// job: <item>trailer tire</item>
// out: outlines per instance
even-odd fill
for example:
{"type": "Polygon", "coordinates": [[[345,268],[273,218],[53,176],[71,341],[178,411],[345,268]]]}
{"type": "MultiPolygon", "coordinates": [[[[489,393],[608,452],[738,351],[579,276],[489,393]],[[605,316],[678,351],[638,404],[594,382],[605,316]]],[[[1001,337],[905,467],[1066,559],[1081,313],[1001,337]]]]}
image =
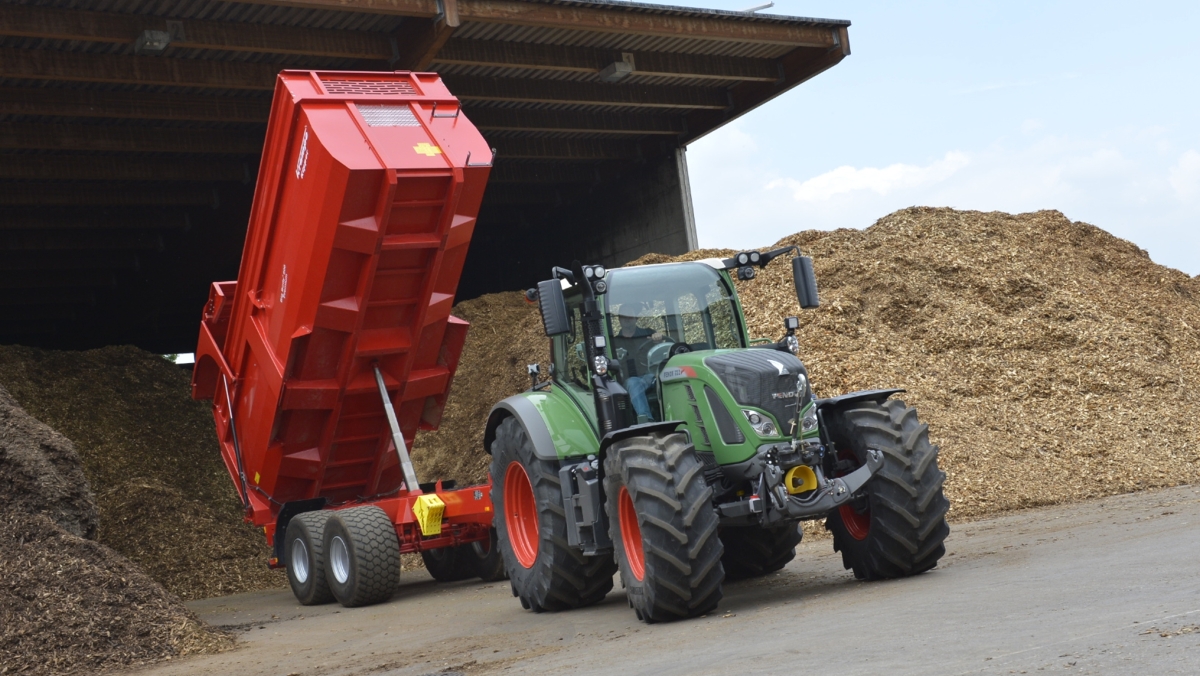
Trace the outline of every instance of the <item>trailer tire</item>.
{"type": "Polygon", "coordinates": [[[332,512],[324,530],[324,551],[326,555],[326,579],[335,598],[345,607],[359,607],[385,601],[393,595],[398,584],[400,571],[399,541],[392,521],[382,509],[376,506],[364,506],[332,512]]]}
{"type": "Polygon", "coordinates": [[[616,557],[629,602],[639,619],[649,623],[695,617],[715,609],[721,598],[725,573],[721,562],[723,547],[718,534],[718,517],[712,505],[712,490],[704,480],[704,466],[684,433],[671,433],[632,437],[615,442],[608,449],[605,465],[606,508],[616,557]]]}
{"type": "Polygon", "coordinates": [[[326,579],[323,534],[329,513],[322,511],[300,513],[291,518],[286,529],[282,551],[285,557],[286,573],[291,588],[298,601],[303,605],[318,605],[328,603],[334,598],[326,579]]]}
{"type": "Polygon", "coordinates": [[[508,417],[499,424],[491,449],[492,457],[490,472],[493,488],[492,495],[498,547],[513,590],[524,608],[537,612],[566,610],[590,605],[602,600],[612,587],[615,564],[608,556],[585,557],[581,549],[568,545],[566,516],[558,472],[558,461],[539,460],[527,432],[516,418],[508,417]]]}
{"type": "Polygon", "coordinates": [[[508,578],[503,557],[500,552],[496,528],[489,528],[489,539],[470,543],[474,555],[473,560],[475,571],[475,575],[484,581],[491,582],[503,580],[508,578]]]}
{"type": "Polygon", "coordinates": [[[420,551],[426,569],[436,581],[444,583],[459,581],[475,577],[475,553],[471,544],[427,550],[420,551]]]}
{"type": "Polygon", "coordinates": [[[929,442],[927,425],[919,422],[915,409],[898,400],[889,400],[881,403],[857,402],[850,408],[826,417],[840,458],[863,464],[867,448],[882,451],[884,465],[863,488],[861,497],[833,511],[826,520],[826,528],[832,532],[835,551],[841,552],[845,569],[852,569],[857,578],[867,580],[887,579],[915,575],[933,568],[945,552],[944,541],[950,532],[945,517],[950,505],[943,493],[945,473],[937,467],[938,448],[929,442]]]}
{"type": "Polygon", "coordinates": [[[794,523],[768,529],[755,526],[722,528],[720,535],[724,549],[722,560],[727,580],[746,579],[765,575],[780,570],[795,557],[795,549],[803,537],[798,525],[794,523]]]}

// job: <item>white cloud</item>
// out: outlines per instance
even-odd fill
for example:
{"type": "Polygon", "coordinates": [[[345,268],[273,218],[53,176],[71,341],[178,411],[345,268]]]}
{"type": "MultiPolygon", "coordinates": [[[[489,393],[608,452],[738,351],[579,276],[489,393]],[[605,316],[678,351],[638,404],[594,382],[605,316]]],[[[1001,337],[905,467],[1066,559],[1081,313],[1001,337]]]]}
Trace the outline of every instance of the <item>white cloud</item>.
{"type": "Polygon", "coordinates": [[[944,158],[924,167],[897,163],[883,168],[867,167],[860,169],[849,166],[843,166],[802,182],[792,179],[776,179],[767,184],[767,189],[785,186],[791,190],[796,201],[805,202],[826,201],[838,195],[864,190],[868,190],[880,195],[887,195],[895,191],[931,185],[945,180],[970,163],[968,156],[960,152],[953,151],[947,153],[944,158]]]}
{"type": "Polygon", "coordinates": [[[700,246],[739,248],[768,245],[786,235],[806,229],[863,228],[896,209],[917,205],[1016,213],[1055,208],[1073,219],[1095,224],[1148,250],[1155,261],[1195,274],[1200,273],[1200,227],[1200,153],[1195,150],[1162,152],[1157,142],[1161,133],[1151,128],[1123,129],[1092,135],[1018,134],[996,140],[988,146],[944,153],[941,159],[925,164],[908,162],[879,167],[847,166],[801,174],[784,149],[775,149],[750,127],[732,133],[720,129],[708,146],[696,146],[688,153],[700,246]],[[763,152],[743,154],[736,149],[748,147],[756,137],[763,152]]]}
{"type": "Polygon", "coordinates": [[[1169,172],[1169,182],[1179,197],[1188,202],[1200,195],[1200,153],[1194,150],[1187,150],[1169,172]]]}

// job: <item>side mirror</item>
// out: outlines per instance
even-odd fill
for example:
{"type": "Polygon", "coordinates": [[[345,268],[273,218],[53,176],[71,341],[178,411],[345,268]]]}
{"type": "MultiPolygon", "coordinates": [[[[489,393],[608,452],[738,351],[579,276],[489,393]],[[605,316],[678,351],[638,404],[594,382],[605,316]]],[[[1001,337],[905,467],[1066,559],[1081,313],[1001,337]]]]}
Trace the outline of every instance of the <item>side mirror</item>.
{"type": "Polygon", "coordinates": [[[560,280],[556,279],[539,282],[537,289],[537,296],[546,336],[551,337],[569,333],[571,329],[563,292],[560,280]]]}
{"type": "Polygon", "coordinates": [[[811,257],[797,256],[792,259],[793,273],[794,282],[799,303],[802,309],[810,309],[819,307],[819,301],[817,287],[811,257]]]}

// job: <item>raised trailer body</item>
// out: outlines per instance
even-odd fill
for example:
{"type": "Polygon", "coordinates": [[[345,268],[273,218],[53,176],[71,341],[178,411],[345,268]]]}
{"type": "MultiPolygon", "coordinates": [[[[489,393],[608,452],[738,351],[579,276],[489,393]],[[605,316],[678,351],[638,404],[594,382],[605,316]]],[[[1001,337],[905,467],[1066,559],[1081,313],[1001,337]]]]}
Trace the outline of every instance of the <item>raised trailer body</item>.
{"type": "MultiPolygon", "coordinates": [[[[415,552],[486,540],[492,522],[489,485],[454,490],[439,483],[420,486],[405,461],[418,429],[437,428],[465,338],[468,324],[449,314],[493,159],[491,150],[436,74],[283,71],[277,83],[238,281],[214,283],[202,318],[193,379],[193,398],[212,400],[221,453],[252,523],[263,528],[270,544],[293,516],[309,511],[375,505],[393,522],[401,551],[415,552]],[[394,409],[399,434],[393,434],[381,389],[394,409]],[[435,506],[443,510],[440,524],[423,513],[435,506]]],[[[270,565],[282,565],[286,556],[277,545],[270,565]]]]}

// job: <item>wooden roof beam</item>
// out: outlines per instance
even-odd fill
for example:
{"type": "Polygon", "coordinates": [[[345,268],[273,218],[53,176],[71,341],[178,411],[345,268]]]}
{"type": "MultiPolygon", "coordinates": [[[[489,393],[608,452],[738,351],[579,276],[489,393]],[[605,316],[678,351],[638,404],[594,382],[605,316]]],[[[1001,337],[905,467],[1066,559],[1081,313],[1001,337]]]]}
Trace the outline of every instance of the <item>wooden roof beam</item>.
{"type": "Polygon", "coordinates": [[[433,59],[434,64],[514,68],[554,72],[597,73],[614,62],[625,61],[633,66],[632,75],[735,81],[754,81],[775,82],[781,75],[774,60],[735,57],[603,49],[582,47],[482,40],[450,40],[433,59]]]}
{"type": "Polygon", "coordinates": [[[205,130],[199,129],[95,125],[72,123],[55,124],[16,122],[0,122],[0,149],[31,149],[76,151],[157,152],[171,153],[220,154],[258,156],[262,153],[263,133],[220,129],[205,130]]]}
{"type": "Polygon", "coordinates": [[[690,132],[684,140],[689,143],[730,120],[758,107],[783,93],[834,66],[850,54],[850,48],[847,29],[843,27],[838,32],[838,45],[823,51],[807,49],[797,49],[784,56],[780,61],[783,76],[777,83],[746,82],[733,87],[729,91],[731,105],[725,111],[696,111],[688,115],[687,120],[690,132]]]}
{"type": "MultiPolygon", "coordinates": [[[[829,32],[850,23],[836,20],[769,21],[737,13],[707,14],[656,12],[614,4],[609,7],[515,0],[458,0],[458,14],[464,22],[498,23],[584,31],[798,46],[827,47],[834,44],[829,32]]],[[[248,4],[266,5],[432,17],[439,13],[436,0],[240,0],[248,4]]]]}
{"type": "Polygon", "coordinates": [[[637,143],[612,139],[535,138],[520,137],[518,138],[497,138],[492,141],[500,160],[511,159],[544,159],[566,161],[586,161],[620,159],[634,159],[641,156],[641,149],[637,143]]]}
{"type": "Polygon", "coordinates": [[[134,158],[85,154],[57,154],[53,155],[0,155],[0,179],[50,180],[177,181],[202,182],[225,181],[252,182],[257,174],[257,158],[236,159],[205,157],[140,157],[134,158]]]}
{"type": "Polygon", "coordinates": [[[80,53],[33,49],[0,48],[0,77],[38,80],[189,87],[273,91],[277,74],[282,67],[272,64],[107,54],[80,53]]]}
{"type": "Polygon", "coordinates": [[[289,26],[190,19],[170,19],[154,15],[83,11],[70,9],[16,5],[8,5],[0,15],[0,35],[58,40],[124,44],[133,44],[144,30],[158,30],[170,33],[172,38],[168,49],[203,49],[244,52],[309,55],[314,56],[388,61],[393,57],[393,48],[386,34],[361,31],[319,29],[289,26]]]}
{"type": "Polygon", "coordinates": [[[459,0],[459,13],[464,21],[499,23],[601,32],[767,44],[815,47],[828,47],[834,44],[832,24],[843,24],[848,22],[831,22],[818,25],[764,21],[738,14],[698,16],[641,11],[616,5],[610,8],[593,6],[508,0],[459,0]]]}
{"type": "Polygon", "coordinates": [[[101,211],[94,209],[72,210],[52,210],[41,207],[32,208],[0,210],[0,233],[11,230],[35,230],[40,231],[63,230],[102,230],[106,229],[187,230],[192,226],[186,211],[172,210],[149,210],[142,208],[127,210],[109,210],[101,211]]]}
{"type": "Polygon", "coordinates": [[[623,135],[657,135],[676,136],[684,131],[681,117],[641,113],[630,111],[620,113],[594,112],[574,110],[531,110],[477,106],[464,109],[466,116],[482,131],[493,131],[560,132],[623,135]]]}
{"type": "Polygon", "coordinates": [[[200,121],[265,124],[269,116],[270,98],[232,98],[225,96],[188,95],[168,93],[99,91],[68,89],[0,87],[0,114],[157,120],[200,121]]]}
{"type": "Polygon", "coordinates": [[[118,249],[161,251],[165,248],[161,233],[148,230],[125,230],[81,231],[47,230],[14,230],[0,232],[0,250],[9,251],[54,251],[77,250],[102,251],[118,249]]]}
{"type": "Polygon", "coordinates": [[[674,86],[622,84],[484,77],[455,74],[444,74],[443,81],[464,102],[481,101],[610,106],[644,108],[724,110],[730,105],[724,90],[690,86],[674,86]]]}
{"type": "Polygon", "coordinates": [[[397,53],[392,61],[394,68],[421,71],[427,70],[434,57],[444,46],[461,22],[457,10],[457,0],[441,0],[442,13],[430,18],[411,17],[404,20],[392,39],[397,53]]]}
{"type": "Polygon", "coordinates": [[[132,184],[91,182],[75,184],[63,182],[46,183],[4,182],[0,184],[0,206],[99,206],[122,205],[184,205],[217,207],[220,202],[219,192],[214,186],[197,183],[165,184],[132,184]]]}

